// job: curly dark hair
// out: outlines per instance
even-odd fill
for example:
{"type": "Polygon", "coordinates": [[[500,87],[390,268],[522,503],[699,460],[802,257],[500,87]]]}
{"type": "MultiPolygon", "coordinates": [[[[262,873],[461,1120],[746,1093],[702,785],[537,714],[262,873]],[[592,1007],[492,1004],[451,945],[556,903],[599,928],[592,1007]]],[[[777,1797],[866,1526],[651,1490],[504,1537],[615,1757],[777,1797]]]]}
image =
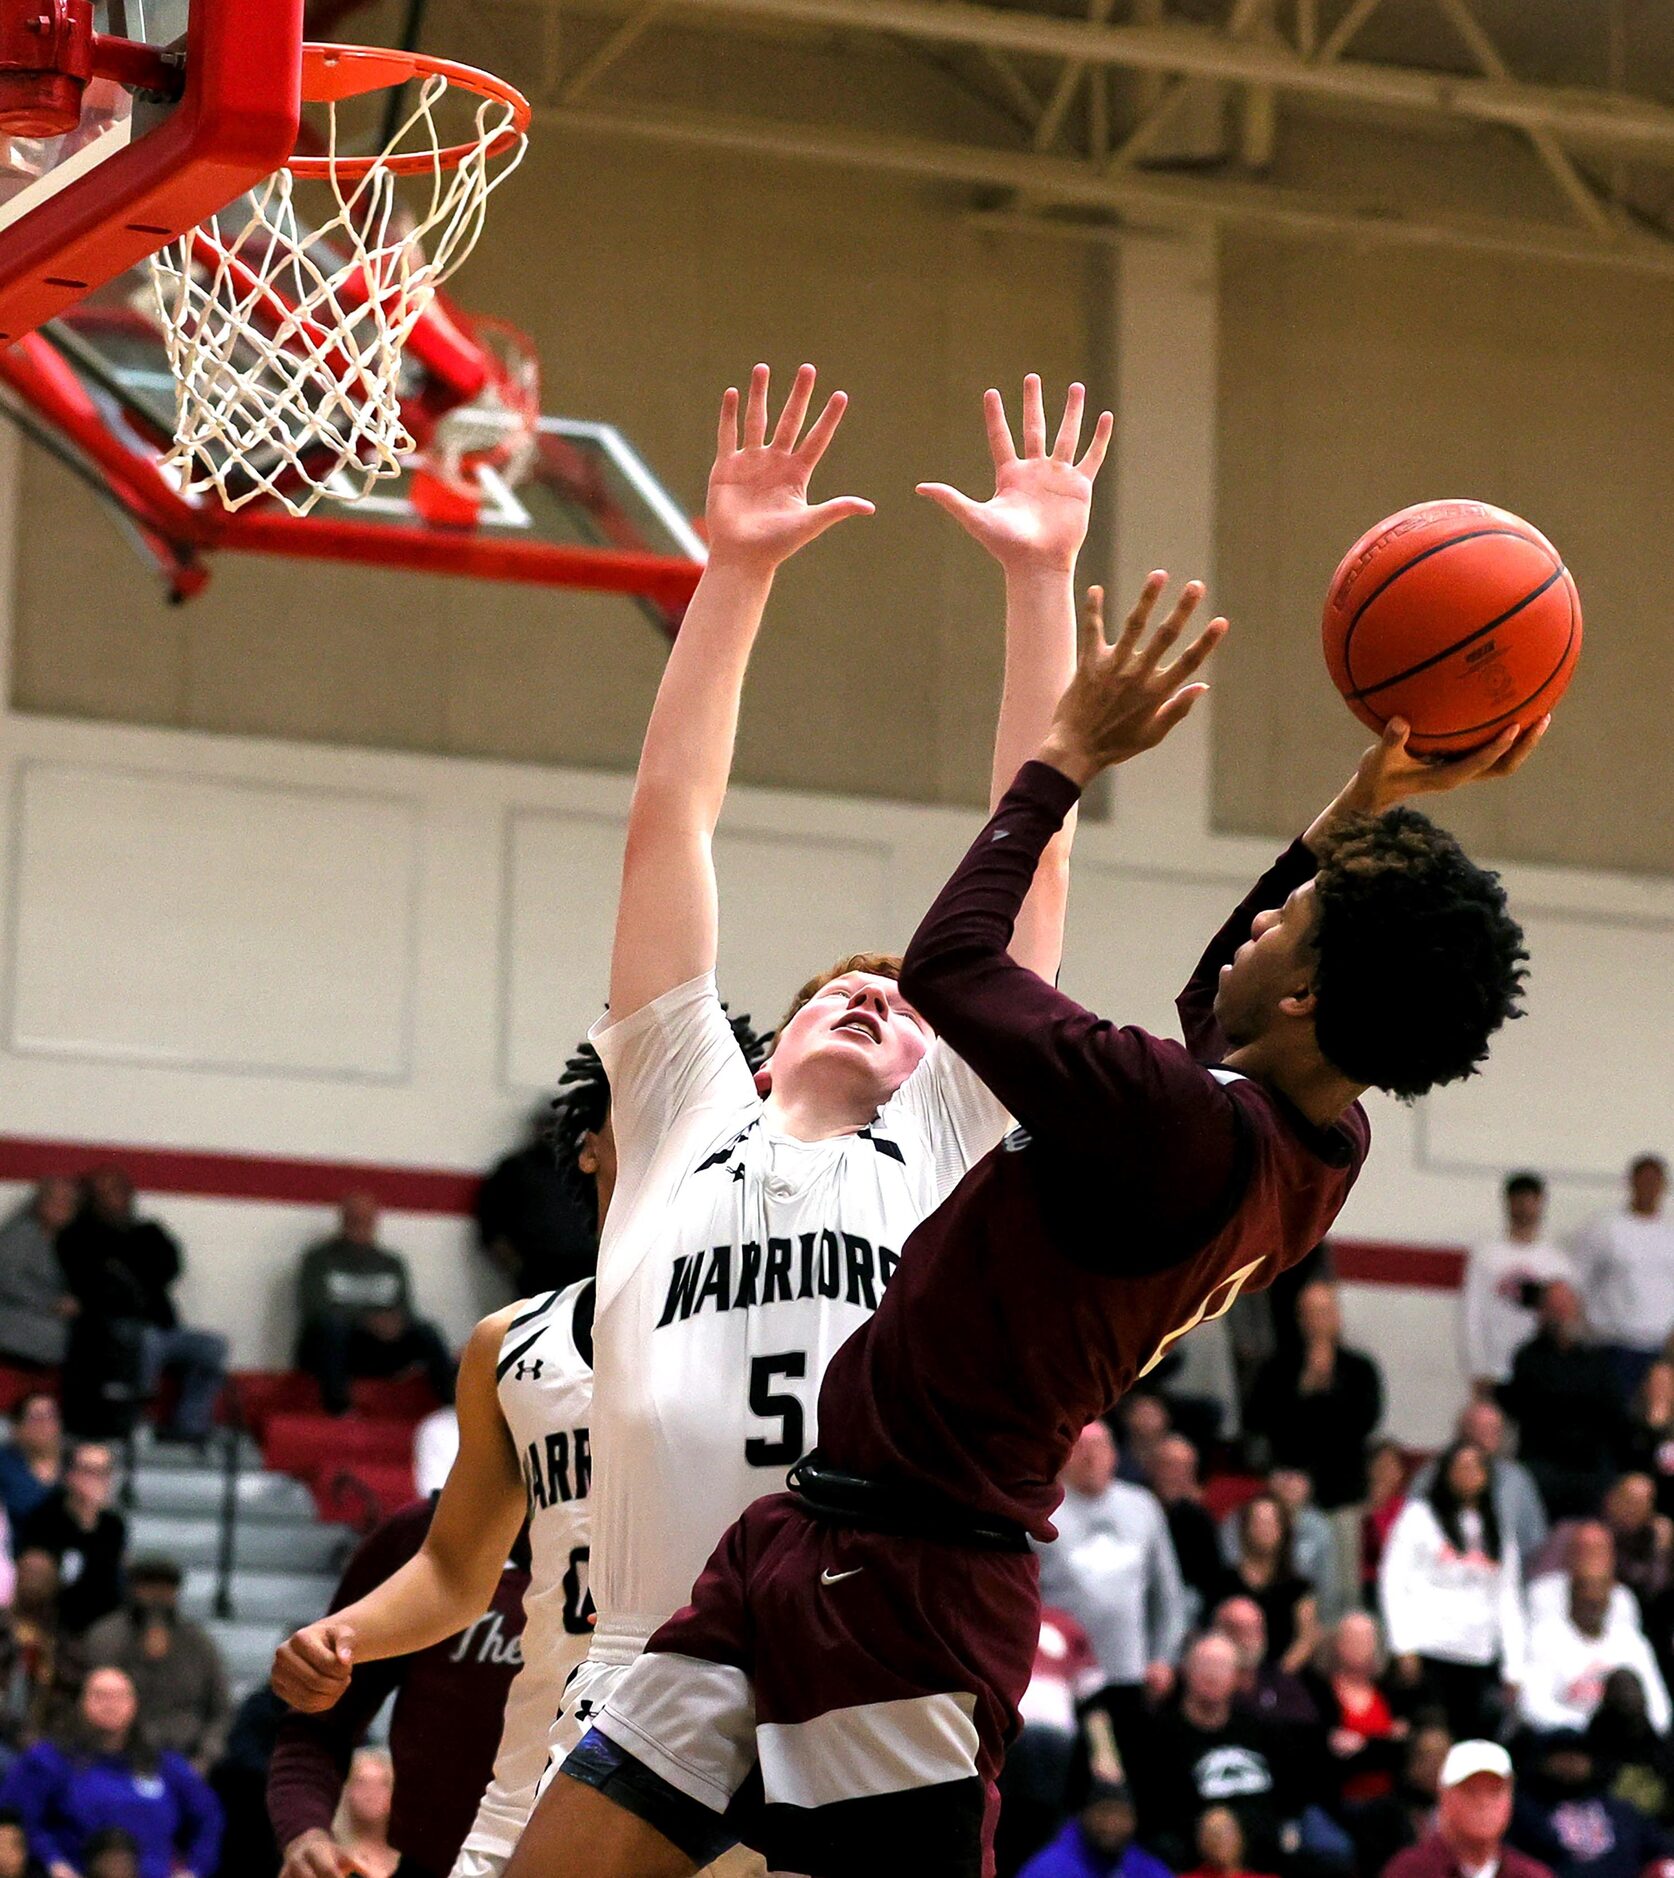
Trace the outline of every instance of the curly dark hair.
{"type": "Polygon", "coordinates": [[[1344,1076],[1407,1100],[1475,1073],[1487,1056],[1489,1038],[1507,1019],[1518,1017],[1528,955],[1498,875],[1471,862],[1454,837],[1411,808],[1395,807],[1377,816],[1356,817],[1336,834],[1314,881],[1319,912],[1315,932],[1315,1033],[1321,1053],[1344,1076]]]}
{"type": "MultiPolygon", "coordinates": [[[[593,1044],[583,1040],[565,1066],[543,1135],[553,1152],[565,1187],[597,1224],[597,1195],[593,1177],[582,1170],[579,1162],[586,1136],[602,1130],[610,1109],[610,1087],[603,1064],[593,1044]]],[[[755,1030],[748,1014],[729,1015],[731,1029],[752,1074],[766,1058],[769,1040],[755,1030]]]]}

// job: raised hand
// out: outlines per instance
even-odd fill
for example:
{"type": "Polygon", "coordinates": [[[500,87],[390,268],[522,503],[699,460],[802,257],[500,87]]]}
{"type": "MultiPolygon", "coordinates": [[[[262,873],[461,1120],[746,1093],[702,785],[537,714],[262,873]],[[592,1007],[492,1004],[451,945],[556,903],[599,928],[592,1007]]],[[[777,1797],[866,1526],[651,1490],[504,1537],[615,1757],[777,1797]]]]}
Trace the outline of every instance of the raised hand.
{"type": "Polygon", "coordinates": [[[1165,665],[1163,659],[1182,635],[1205,592],[1195,580],[1184,587],[1172,610],[1147,641],[1144,636],[1152,611],[1167,582],[1166,571],[1152,572],[1113,646],[1105,640],[1102,588],[1090,588],[1082,617],[1078,670],[1064,693],[1039,757],[1083,786],[1099,772],[1156,746],[1182,721],[1209,686],[1192,680],[1228,630],[1226,618],[1213,618],[1178,658],[1165,665]]]}
{"type": "Polygon", "coordinates": [[[1082,384],[1071,384],[1058,431],[1049,452],[1040,377],[1029,373],[1024,382],[1022,455],[1018,454],[999,391],[985,392],[984,407],[996,484],[994,496],[981,503],[946,484],[926,482],[917,489],[949,513],[1006,568],[1034,566],[1057,571],[1071,571],[1088,529],[1094,483],[1104,460],[1114,424],[1110,411],[1100,414],[1086,452],[1077,458],[1086,393],[1082,384]]]}
{"type": "Polygon", "coordinates": [[[739,392],[730,387],[722,397],[716,457],[710,474],[706,512],[710,566],[733,564],[771,571],[840,520],[874,513],[873,504],[859,497],[842,497],[811,505],[807,499],[808,482],[836,432],[846,408],[846,393],[834,392],[799,444],[817,378],[814,366],[801,365],[771,438],[767,434],[770,368],[759,364],[753,371],[744,408],[742,446],[739,440],[739,392]]]}
{"type": "Polygon", "coordinates": [[[276,1652],[270,1679],[274,1692],[294,1709],[304,1713],[316,1713],[333,1707],[349,1686],[354,1660],[354,1628],[330,1616],[297,1630],[276,1652]]]}
{"type": "Polygon", "coordinates": [[[312,1827],[286,1846],[280,1878],[344,1878],[344,1874],[358,1870],[326,1831],[312,1827]]]}

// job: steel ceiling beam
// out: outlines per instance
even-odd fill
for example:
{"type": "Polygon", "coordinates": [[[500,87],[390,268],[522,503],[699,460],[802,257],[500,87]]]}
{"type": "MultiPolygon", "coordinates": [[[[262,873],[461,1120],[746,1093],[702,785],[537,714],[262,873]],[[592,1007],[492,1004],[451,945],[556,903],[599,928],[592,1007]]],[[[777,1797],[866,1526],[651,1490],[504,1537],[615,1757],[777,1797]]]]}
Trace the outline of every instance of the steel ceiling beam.
{"type": "Polygon", "coordinates": [[[670,13],[724,15],[827,30],[842,29],[1043,56],[1064,61],[1264,86],[1457,120],[1461,119],[1588,142],[1648,161],[1674,163],[1674,110],[1641,96],[1581,87],[1560,87],[1340,59],[1327,63],[1307,59],[1282,42],[1234,40],[1216,32],[1186,27],[1112,24],[1043,15],[965,0],[668,0],[670,13]]]}

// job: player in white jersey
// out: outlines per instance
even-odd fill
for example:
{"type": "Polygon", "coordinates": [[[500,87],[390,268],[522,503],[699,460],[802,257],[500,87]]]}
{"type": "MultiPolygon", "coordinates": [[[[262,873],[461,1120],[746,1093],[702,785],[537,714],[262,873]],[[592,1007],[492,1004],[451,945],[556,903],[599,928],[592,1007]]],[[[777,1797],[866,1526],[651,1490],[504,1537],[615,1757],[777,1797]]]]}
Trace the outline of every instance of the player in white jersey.
{"type": "MultiPolygon", "coordinates": [[[[354,1663],[415,1651],[462,1630],[485,1611],[520,1525],[528,1521],[531,1561],[521,1668],[508,1695],[494,1775],[455,1867],[454,1878],[490,1878],[502,1869],[532,1805],[564,1684],[587,1653],[592,1613],[588,1583],[592,1470],[590,1428],[595,1287],[591,1279],[502,1309],[477,1326],[462,1361],[458,1393],[461,1445],[421,1552],[365,1598],[293,1635],[275,1657],[274,1687],[291,1705],[309,1712],[331,1706],[346,1689],[354,1663]]],[[[558,1101],[554,1143],[560,1168],[588,1207],[608,1206],[615,1165],[609,1122],[609,1089],[595,1053],[586,1046],[568,1065],[558,1101]]],[[[759,1043],[742,1019],[732,1048],[759,1054],[759,1043]]],[[[316,1878],[304,1869],[284,1878],[316,1878]]]]}
{"type": "MultiPolygon", "coordinates": [[[[908,1235],[1005,1131],[1005,1112],[900,997],[893,958],[859,953],[804,986],[762,1075],[752,1079],[731,1046],[714,983],[718,922],[711,842],[725,796],[745,668],[778,565],[835,522],[872,509],[855,497],[809,505],[807,483],[838,427],[846,400],[836,393],[800,443],[815,380],[804,365],[769,439],[767,368],[755,368],[738,438],[739,394],[725,394],[707,507],[709,562],[666,665],[642,752],[628,827],[607,1016],[591,1033],[610,1077],[618,1175],[601,1245],[596,1323],[594,1585],[599,1620],[588,1662],[570,1684],[556,1738],[559,1755],[571,1750],[654,1630],[682,1605],[722,1530],[815,1443],[814,1407],[827,1360],[874,1309],[908,1235]]],[[[1075,662],[1074,568],[1111,425],[1106,413],[1077,463],[1083,392],[1074,386],[1050,451],[1038,378],[1025,386],[1023,456],[1017,455],[998,392],[986,397],[997,494],[981,505],[941,485],[921,485],[1002,561],[1008,582],[1005,682],[993,775],[1002,790],[1044,731],[1075,662]]],[[[1067,881],[1067,837],[1054,843],[1017,925],[1013,952],[1045,977],[1056,973],[1067,881]]],[[[537,1810],[508,1874],[555,1873],[563,1859],[549,1798],[537,1810]]],[[[854,708],[890,675],[856,665],[854,708]]]]}

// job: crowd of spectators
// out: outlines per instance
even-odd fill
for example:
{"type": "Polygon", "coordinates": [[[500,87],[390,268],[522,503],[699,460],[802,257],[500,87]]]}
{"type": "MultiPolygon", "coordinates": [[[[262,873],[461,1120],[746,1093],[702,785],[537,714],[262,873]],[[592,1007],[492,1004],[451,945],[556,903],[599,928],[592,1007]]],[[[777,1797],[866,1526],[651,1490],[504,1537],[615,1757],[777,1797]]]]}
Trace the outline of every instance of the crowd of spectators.
{"type": "Polygon", "coordinates": [[[1386,1402],[1378,1364],[1347,1341],[1328,1262],[1314,1265],[1263,1327],[1237,1326],[1240,1432],[1220,1439],[1199,1397],[1174,1397],[1166,1371],[1080,1439],[1064,1475],[1058,1541],[1040,1549],[1045,1618],[1021,1737],[1003,1781],[1001,1878],[1155,1878],[1166,1873],[1283,1878],[1641,1878],[1674,1850],[1674,1230],[1663,1163],[1646,1154],[1629,1168],[1627,1201],[1563,1245],[1546,1236],[1544,1182],[1523,1172],[1504,1183],[1505,1230],[1468,1254],[1458,1309],[1464,1408],[1443,1451],[1424,1457],[1378,1437],[1386,1402]]]}

